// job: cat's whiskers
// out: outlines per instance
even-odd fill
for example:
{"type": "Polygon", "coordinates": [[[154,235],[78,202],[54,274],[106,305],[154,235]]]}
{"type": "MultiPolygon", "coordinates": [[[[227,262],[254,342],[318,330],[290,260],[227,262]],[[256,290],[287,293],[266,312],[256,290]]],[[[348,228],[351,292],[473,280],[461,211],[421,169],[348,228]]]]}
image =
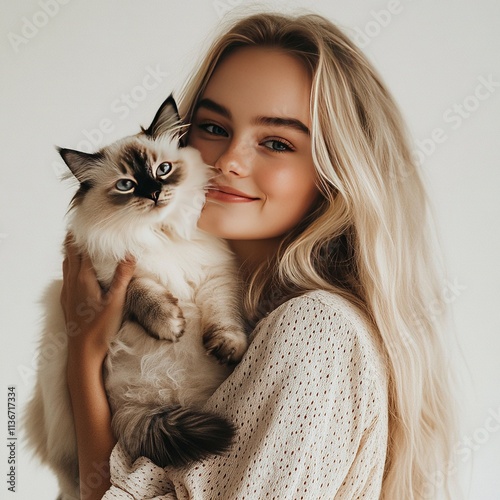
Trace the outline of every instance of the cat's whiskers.
{"type": "Polygon", "coordinates": [[[214,200],[214,199],[207,198],[206,202],[207,204],[209,203],[221,206],[223,206],[225,205],[218,200],[214,200]]]}

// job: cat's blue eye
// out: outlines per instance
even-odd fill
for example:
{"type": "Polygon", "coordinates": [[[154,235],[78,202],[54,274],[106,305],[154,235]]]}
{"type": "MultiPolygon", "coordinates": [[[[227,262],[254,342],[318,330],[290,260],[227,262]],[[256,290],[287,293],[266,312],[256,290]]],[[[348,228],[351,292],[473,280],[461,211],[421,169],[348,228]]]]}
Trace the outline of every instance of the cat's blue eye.
{"type": "Polygon", "coordinates": [[[132,180],[128,179],[121,179],[116,182],[115,186],[117,190],[123,192],[127,192],[132,190],[135,188],[135,184],[132,180]]]}
{"type": "Polygon", "coordinates": [[[166,177],[171,172],[173,167],[171,162],[163,162],[157,167],[156,172],[156,177],[162,179],[166,177]]]}

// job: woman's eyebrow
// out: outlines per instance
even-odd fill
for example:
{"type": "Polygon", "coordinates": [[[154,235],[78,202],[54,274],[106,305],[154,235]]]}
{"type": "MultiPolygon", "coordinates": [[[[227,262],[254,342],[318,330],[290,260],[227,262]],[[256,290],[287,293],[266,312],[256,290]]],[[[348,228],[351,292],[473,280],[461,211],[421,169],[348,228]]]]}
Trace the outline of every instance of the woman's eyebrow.
{"type": "MultiPolygon", "coordinates": [[[[253,121],[255,124],[262,125],[286,127],[294,129],[302,132],[309,136],[310,132],[309,128],[301,121],[296,118],[268,116],[258,116],[253,121]]],[[[195,113],[198,109],[203,108],[212,111],[228,119],[232,119],[232,115],[229,109],[222,105],[208,98],[202,98],[195,107],[195,113]]]]}
{"type": "Polygon", "coordinates": [[[231,113],[228,108],[225,107],[208,98],[204,98],[199,101],[196,106],[194,112],[201,108],[204,108],[215,112],[226,118],[231,119],[231,113]]]}
{"type": "Polygon", "coordinates": [[[275,117],[259,116],[254,120],[256,124],[265,125],[285,127],[291,128],[302,132],[309,136],[310,132],[309,128],[301,121],[297,119],[293,118],[281,117],[275,117]]]}

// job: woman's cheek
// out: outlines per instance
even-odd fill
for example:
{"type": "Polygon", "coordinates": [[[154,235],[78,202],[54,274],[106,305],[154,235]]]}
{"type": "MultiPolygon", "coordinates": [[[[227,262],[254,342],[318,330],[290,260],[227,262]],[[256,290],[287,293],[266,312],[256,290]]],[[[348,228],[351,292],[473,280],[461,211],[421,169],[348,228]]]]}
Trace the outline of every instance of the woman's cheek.
{"type": "Polygon", "coordinates": [[[254,168],[254,179],[261,192],[265,194],[267,198],[280,199],[293,191],[296,186],[290,171],[286,167],[286,165],[269,165],[264,168],[260,168],[257,173],[254,168]]]}
{"type": "Polygon", "coordinates": [[[216,141],[204,140],[199,137],[199,132],[195,131],[190,134],[187,141],[187,145],[199,151],[202,157],[203,162],[208,165],[214,165],[218,157],[218,149],[220,149],[216,141]]]}
{"type": "Polygon", "coordinates": [[[258,177],[257,182],[262,192],[266,194],[267,198],[290,204],[299,201],[304,198],[310,199],[311,192],[315,191],[315,184],[313,178],[306,165],[302,162],[287,162],[285,158],[281,165],[273,165],[261,170],[258,177]]]}

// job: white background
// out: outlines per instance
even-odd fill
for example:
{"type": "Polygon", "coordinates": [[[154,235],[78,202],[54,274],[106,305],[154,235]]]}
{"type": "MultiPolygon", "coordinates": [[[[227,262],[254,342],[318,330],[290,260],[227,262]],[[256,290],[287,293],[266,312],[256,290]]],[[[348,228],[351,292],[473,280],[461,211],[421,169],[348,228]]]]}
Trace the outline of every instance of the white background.
{"type": "MultiPolygon", "coordinates": [[[[30,458],[20,439],[17,443],[17,494],[7,492],[7,386],[16,385],[18,419],[34,382],[34,361],[41,311],[37,302],[45,285],[60,273],[60,248],[64,233],[64,214],[73,188],[57,179],[62,165],[53,146],[83,147],[86,139],[90,149],[137,131],[140,125],[148,125],[158,106],[172,90],[176,91],[197,60],[224,14],[246,9],[254,3],[248,0],[168,0],[130,1],[70,0],[63,5],[54,0],[3,1],[0,18],[1,88],[0,95],[1,145],[0,248],[2,297],[0,301],[1,337],[0,498],[55,499],[57,486],[49,471],[30,458]],[[150,78],[143,81],[150,70],[156,71],[156,81],[150,78]]],[[[496,0],[313,0],[292,1],[276,0],[265,4],[283,12],[298,7],[324,14],[351,33],[383,75],[409,123],[418,157],[438,216],[440,235],[448,261],[448,282],[443,284],[443,295],[454,309],[457,338],[463,354],[456,359],[461,368],[463,417],[458,460],[467,498],[478,500],[500,499],[500,264],[499,140],[500,136],[500,2],[496,0]],[[488,92],[481,85],[481,78],[491,82],[488,92]]]]}

